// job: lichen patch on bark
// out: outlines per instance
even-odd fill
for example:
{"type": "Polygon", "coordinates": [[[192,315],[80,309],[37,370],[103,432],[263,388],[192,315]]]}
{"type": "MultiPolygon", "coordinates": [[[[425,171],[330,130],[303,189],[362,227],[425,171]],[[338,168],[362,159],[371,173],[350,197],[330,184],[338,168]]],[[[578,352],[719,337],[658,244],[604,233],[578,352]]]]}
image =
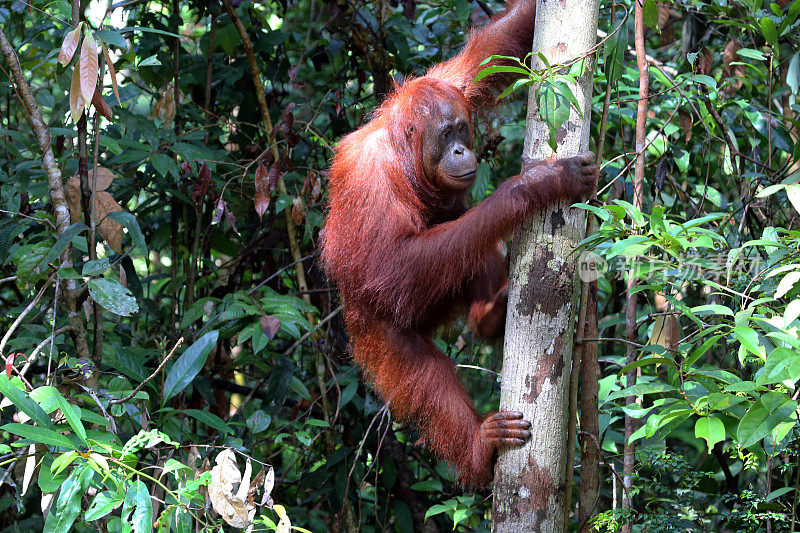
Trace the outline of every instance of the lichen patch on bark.
{"type": "Polygon", "coordinates": [[[520,290],[520,297],[516,307],[517,313],[521,316],[533,317],[534,312],[540,312],[555,319],[563,307],[571,302],[573,283],[573,273],[571,264],[555,261],[552,250],[546,246],[538,246],[534,252],[534,256],[529,267],[526,284],[520,290]]]}

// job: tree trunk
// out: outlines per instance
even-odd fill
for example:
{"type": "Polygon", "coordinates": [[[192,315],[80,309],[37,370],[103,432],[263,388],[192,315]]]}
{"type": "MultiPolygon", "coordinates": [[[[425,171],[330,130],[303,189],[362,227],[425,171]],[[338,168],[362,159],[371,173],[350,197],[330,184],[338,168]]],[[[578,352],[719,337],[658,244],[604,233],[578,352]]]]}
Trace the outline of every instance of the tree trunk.
{"type": "MultiPolygon", "coordinates": [[[[573,326],[579,287],[575,273],[576,258],[572,252],[585,233],[585,217],[582,211],[569,208],[569,203],[561,202],[537,214],[513,235],[500,409],[521,411],[532,424],[532,438],[524,447],[502,451],[496,469],[493,512],[493,532],[564,532],[564,499],[566,466],[568,388],[573,346],[573,326]]],[[[599,0],[564,0],[553,2],[538,0],[533,50],[544,54],[551,64],[563,63],[584,53],[596,43],[599,0]]],[[[573,109],[569,118],[557,132],[558,157],[569,157],[587,149],[589,144],[592,82],[595,59],[590,55],[584,77],[572,89],[584,114],[583,118],[573,109]]],[[[555,157],[547,143],[548,127],[538,120],[534,90],[529,95],[528,123],[524,152],[534,160],[555,157]]],[[[534,69],[544,68],[539,59],[534,56],[534,69]]]]}

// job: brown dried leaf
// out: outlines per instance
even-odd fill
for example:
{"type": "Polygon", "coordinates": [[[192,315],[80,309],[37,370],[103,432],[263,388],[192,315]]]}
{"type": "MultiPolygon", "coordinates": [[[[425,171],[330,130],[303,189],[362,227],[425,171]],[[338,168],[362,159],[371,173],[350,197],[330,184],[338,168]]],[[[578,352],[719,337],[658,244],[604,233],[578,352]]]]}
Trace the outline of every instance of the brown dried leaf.
{"type": "Polygon", "coordinates": [[[110,106],[106,103],[102,96],[99,86],[96,86],[96,89],[92,98],[92,104],[95,108],[102,116],[108,120],[111,120],[112,111],[110,106]]]}
{"type": "Polygon", "coordinates": [[[73,71],[71,82],[69,99],[70,113],[74,123],[77,123],[84,111],[85,105],[85,101],[81,93],[79,68],[76,66],[73,71]]]}
{"type": "Polygon", "coordinates": [[[674,349],[681,337],[681,329],[674,315],[663,315],[656,317],[650,338],[649,345],[659,345],[669,349],[674,349]]]}
{"type": "Polygon", "coordinates": [[[296,196],[292,201],[293,206],[292,209],[292,217],[296,225],[300,225],[302,221],[305,216],[305,207],[301,198],[296,196]]]}
{"type": "Polygon", "coordinates": [[[741,46],[734,40],[730,40],[726,46],[723,52],[723,71],[726,76],[730,76],[730,63],[737,58],[737,53],[741,46]]]}
{"type": "Polygon", "coordinates": [[[90,188],[94,183],[93,190],[96,191],[102,191],[108,188],[115,178],[115,174],[107,168],[103,167],[97,167],[89,173],[89,180],[90,188]]]}
{"type": "Polygon", "coordinates": [[[692,129],[693,123],[691,114],[685,111],[681,110],[679,113],[679,120],[681,127],[685,132],[685,140],[688,142],[692,137],[692,129]]]}
{"type": "Polygon", "coordinates": [[[120,105],[122,104],[118,88],[118,84],[116,78],[116,71],[105,44],[101,42],[101,46],[102,50],[106,63],[108,67],[114,93],[120,105]]]}
{"type": "Polygon", "coordinates": [[[703,48],[700,52],[696,58],[697,71],[701,74],[708,74],[712,68],[713,56],[707,48],[703,48]]]}
{"type": "Polygon", "coordinates": [[[232,450],[226,449],[215,457],[216,464],[211,470],[211,482],[208,486],[208,494],[213,508],[229,525],[240,528],[244,528],[252,524],[255,513],[255,506],[246,500],[250,487],[251,464],[248,460],[243,477],[240,473],[232,450]],[[235,485],[238,485],[238,490],[234,493],[235,485]]]}
{"type": "Polygon", "coordinates": [[[83,220],[81,200],[81,190],[79,177],[76,175],[68,179],[65,188],[65,195],[70,214],[70,222],[74,224],[83,220]]]}
{"type": "Polygon", "coordinates": [[[126,288],[128,288],[127,281],[127,277],[126,272],[124,268],[120,267],[119,270],[119,281],[120,285],[126,288]]]}
{"type": "Polygon", "coordinates": [[[93,36],[87,35],[83,40],[79,62],[80,81],[81,93],[85,101],[91,101],[94,94],[97,83],[99,70],[98,59],[98,50],[93,36]]]}
{"type": "Polygon", "coordinates": [[[254,202],[255,209],[260,219],[269,207],[272,188],[269,177],[269,172],[267,168],[263,163],[259,163],[256,169],[255,176],[255,186],[256,192],[254,202]]]}
{"type": "Polygon", "coordinates": [[[96,220],[102,220],[97,229],[102,238],[106,241],[111,248],[118,253],[123,253],[122,245],[124,234],[122,225],[114,219],[109,218],[105,218],[109,213],[123,210],[122,208],[107,191],[97,191],[95,200],[96,204],[95,208],[96,216],[96,220]]]}
{"type": "Polygon", "coordinates": [[[281,322],[279,318],[273,315],[265,315],[260,317],[260,324],[263,332],[271,341],[275,336],[280,328],[281,322]]]}
{"type": "Polygon", "coordinates": [[[176,113],[176,108],[175,101],[174,97],[169,97],[166,101],[164,107],[164,120],[166,125],[171,124],[175,117],[176,113]]]}
{"type": "Polygon", "coordinates": [[[59,54],[58,61],[62,66],[67,66],[71,60],[77,48],[80,39],[82,24],[81,22],[76,28],[65,35],[59,54]]]}

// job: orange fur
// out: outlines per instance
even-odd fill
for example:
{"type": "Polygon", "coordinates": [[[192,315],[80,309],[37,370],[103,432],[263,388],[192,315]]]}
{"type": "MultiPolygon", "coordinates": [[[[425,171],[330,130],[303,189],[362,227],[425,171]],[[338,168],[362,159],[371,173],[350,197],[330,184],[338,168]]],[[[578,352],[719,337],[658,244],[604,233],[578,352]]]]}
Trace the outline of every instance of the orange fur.
{"type": "Polygon", "coordinates": [[[470,316],[476,330],[491,337],[500,333],[506,301],[497,294],[504,290],[507,277],[505,261],[496,244],[533,211],[561,194],[554,182],[541,183],[534,191],[521,192],[508,181],[477,207],[467,210],[468,198],[442,196],[423,175],[421,163],[421,135],[437,102],[445,98],[469,118],[477,106],[487,104],[503,79],[494,75],[474,83],[482,61],[492,54],[522,56],[531,47],[535,12],[534,0],[518,0],[481,29],[473,31],[465,48],[456,57],[432,68],[425,76],[406,81],[380,106],[371,122],[345,137],[338,145],[330,170],[329,210],[323,236],[323,258],[328,274],[341,291],[346,308],[346,322],[351,338],[353,356],[396,417],[418,424],[429,447],[458,468],[460,482],[478,487],[491,479],[495,449],[479,431],[484,418],[476,412],[451,360],[439,351],[429,338],[434,329],[471,304],[470,316]]]}

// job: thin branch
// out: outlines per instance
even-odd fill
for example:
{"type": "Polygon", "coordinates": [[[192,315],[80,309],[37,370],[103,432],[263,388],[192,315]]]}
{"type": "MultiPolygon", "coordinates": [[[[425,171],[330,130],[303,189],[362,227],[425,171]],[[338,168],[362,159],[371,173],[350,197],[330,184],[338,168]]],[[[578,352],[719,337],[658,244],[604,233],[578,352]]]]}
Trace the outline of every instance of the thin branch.
{"type": "Polygon", "coordinates": [[[29,314],[38,303],[42,296],[48,288],[50,283],[56,274],[54,272],[43,285],[34,298],[22,312],[17,316],[0,342],[0,356],[1,358],[6,344],[23,319],[29,314]]]}
{"type": "Polygon", "coordinates": [[[131,400],[140,391],[163,369],[165,365],[175,353],[178,347],[184,342],[184,338],[180,337],[173,348],[153,373],[134,389],[131,394],[123,398],[110,400],[109,405],[125,403],[131,400]]]}
{"type": "Polygon", "coordinates": [[[72,329],[71,326],[66,326],[54,331],[46,338],[37,345],[28,358],[27,362],[19,372],[19,376],[23,376],[28,371],[43,348],[56,337],[72,329]]]}

